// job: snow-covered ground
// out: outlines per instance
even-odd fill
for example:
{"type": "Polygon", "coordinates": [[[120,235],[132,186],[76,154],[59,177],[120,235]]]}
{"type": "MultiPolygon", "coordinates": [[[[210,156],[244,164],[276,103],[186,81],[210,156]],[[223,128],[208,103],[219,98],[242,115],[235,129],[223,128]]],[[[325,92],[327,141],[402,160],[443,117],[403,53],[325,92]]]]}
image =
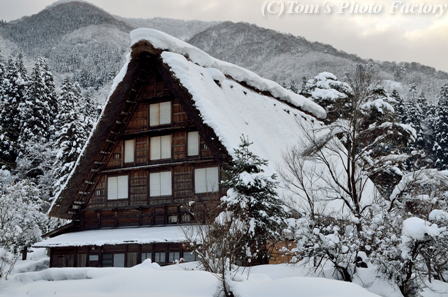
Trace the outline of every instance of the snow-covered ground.
{"type": "MultiPolygon", "coordinates": [[[[48,258],[44,254],[44,249],[39,249],[26,261],[19,261],[16,265],[13,273],[7,280],[0,281],[0,297],[16,297],[79,296],[100,297],[104,296],[113,297],[123,296],[194,297],[208,296],[213,297],[219,295],[219,281],[214,275],[200,270],[197,262],[178,264],[162,267],[155,263],[145,262],[132,268],[56,268],[48,269],[48,258]]],[[[313,297],[402,297],[399,291],[387,282],[376,276],[374,269],[360,269],[353,283],[339,281],[313,276],[307,269],[284,264],[277,265],[265,265],[242,269],[233,276],[233,280],[230,285],[236,297],[275,297],[290,296],[313,297]]],[[[437,297],[448,296],[448,287],[445,283],[435,282],[432,290],[428,289],[423,292],[423,296],[430,297],[437,297]]]]}

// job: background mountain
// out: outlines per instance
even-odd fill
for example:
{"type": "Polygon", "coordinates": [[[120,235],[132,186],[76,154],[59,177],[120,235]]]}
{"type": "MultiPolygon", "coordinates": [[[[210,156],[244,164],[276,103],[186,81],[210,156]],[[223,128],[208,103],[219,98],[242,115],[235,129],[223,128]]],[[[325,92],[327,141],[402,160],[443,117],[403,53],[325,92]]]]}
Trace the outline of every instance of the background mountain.
{"type": "Polygon", "coordinates": [[[109,84],[121,67],[130,44],[129,32],[135,28],[146,27],[158,29],[188,42],[202,49],[217,58],[245,67],[267,78],[289,85],[293,81],[300,86],[303,77],[310,78],[323,71],[328,71],[343,79],[346,72],[352,71],[357,63],[373,63],[389,89],[396,88],[402,93],[408,92],[409,86],[415,84],[419,92],[424,92],[429,101],[435,100],[444,80],[448,79],[448,74],[417,63],[404,63],[368,61],[336,49],[330,45],[308,41],[304,38],[282,33],[245,23],[188,21],[161,18],[143,19],[131,19],[114,16],[88,2],[64,2],[51,5],[37,14],[14,21],[0,23],[0,49],[4,55],[15,55],[22,50],[28,65],[39,57],[46,57],[57,81],[61,81],[63,76],[69,75],[85,89],[95,89],[102,101],[108,92],[109,84]]]}

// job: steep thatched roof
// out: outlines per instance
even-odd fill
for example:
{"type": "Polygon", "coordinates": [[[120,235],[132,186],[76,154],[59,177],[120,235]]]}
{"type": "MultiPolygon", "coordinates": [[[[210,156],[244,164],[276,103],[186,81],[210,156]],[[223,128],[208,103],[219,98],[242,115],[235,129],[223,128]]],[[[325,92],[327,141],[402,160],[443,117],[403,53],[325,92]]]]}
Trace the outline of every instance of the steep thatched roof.
{"type": "Polygon", "coordinates": [[[132,32],[132,50],[125,65],[114,81],[113,89],[96,126],[92,132],[63,190],[59,193],[50,210],[50,215],[62,218],[72,218],[73,209],[86,202],[89,196],[88,189],[97,182],[115,144],[118,140],[136,107],[140,92],[148,82],[148,78],[156,72],[162,76],[172,94],[178,99],[190,119],[197,127],[217,161],[221,163],[228,161],[240,141],[240,135],[246,135],[253,144],[252,148],[254,153],[269,161],[271,166],[268,171],[274,172],[284,151],[301,140],[297,122],[304,121],[311,125],[319,118],[324,117],[325,113],[322,108],[305,98],[286,90],[274,82],[262,78],[254,73],[240,67],[213,58],[194,47],[156,30],[139,29],[132,32]]]}

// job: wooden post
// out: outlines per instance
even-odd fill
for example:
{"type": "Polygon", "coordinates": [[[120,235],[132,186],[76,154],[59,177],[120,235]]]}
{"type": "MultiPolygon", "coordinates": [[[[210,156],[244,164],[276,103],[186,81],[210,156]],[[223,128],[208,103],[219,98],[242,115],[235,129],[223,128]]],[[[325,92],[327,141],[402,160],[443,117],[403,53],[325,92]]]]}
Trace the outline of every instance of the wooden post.
{"type": "Polygon", "coordinates": [[[22,259],[24,262],[27,258],[27,253],[28,249],[26,246],[22,251],[22,259]]]}

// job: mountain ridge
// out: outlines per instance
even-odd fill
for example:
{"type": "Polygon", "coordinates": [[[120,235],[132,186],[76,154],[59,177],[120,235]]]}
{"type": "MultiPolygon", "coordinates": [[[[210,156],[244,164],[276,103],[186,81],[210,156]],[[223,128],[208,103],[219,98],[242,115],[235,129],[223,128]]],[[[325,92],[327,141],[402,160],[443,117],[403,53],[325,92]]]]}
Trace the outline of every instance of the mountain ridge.
{"type": "Polygon", "coordinates": [[[59,1],[49,6],[37,14],[9,22],[0,24],[0,37],[8,43],[6,52],[17,53],[17,47],[30,59],[36,59],[39,55],[47,58],[52,69],[58,76],[71,75],[85,88],[93,88],[97,90],[109,84],[124,62],[125,53],[129,51],[129,31],[142,26],[154,28],[184,40],[218,58],[247,68],[262,76],[280,83],[301,82],[303,77],[310,78],[323,71],[330,71],[342,80],[347,72],[351,72],[357,63],[371,63],[375,65],[380,76],[384,80],[396,81],[405,85],[418,84],[422,92],[434,97],[442,84],[442,80],[448,79],[448,73],[417,63],[385,62],[362,59],[356,55],[339,50],[330,45],[317,42],[311,42],[302,37],[288,34],[246,23],[190,21],[163,18],[133,19],[115,16],[88,2],[72,1],[59,1]]]}

